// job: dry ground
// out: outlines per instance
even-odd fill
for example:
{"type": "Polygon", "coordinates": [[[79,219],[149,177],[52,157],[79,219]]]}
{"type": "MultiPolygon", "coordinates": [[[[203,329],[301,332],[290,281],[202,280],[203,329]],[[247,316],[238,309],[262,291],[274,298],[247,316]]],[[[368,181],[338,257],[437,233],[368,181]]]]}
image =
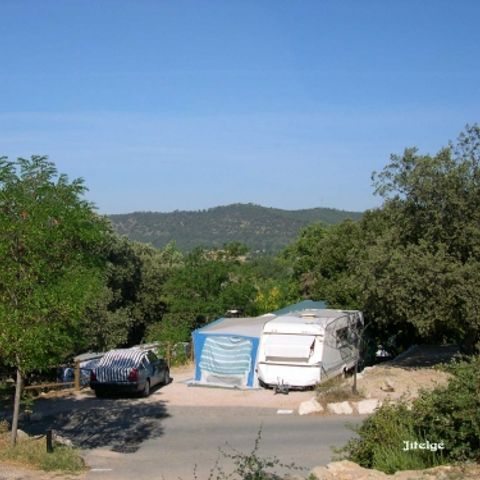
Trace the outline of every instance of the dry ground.
{"type": "Polygon", "coordinates": [[[358,389],[367,398],[387,399],[396,400],[403,396],[408,400],[418,397],[419,391],[423,389],[432,390],[435,386],[447,384],[450,374],[433,368],[440,363],[449,361],[457,352],[457,348],[450,346],[415,346],[391,361],[371,367],[367,367],[358,377],[358,389]],[[393,387],[393,391],[389,392],[386,383],[388,383],[393,387]]]}
{"type": "MultiPolygon", "coordinates": [[[[311,391],[291,391],[288,395],[280,394],[275,394],[273,390],[260,389],[256,390],[242,390],[236,389],[189,386],[186,382],[193,378],[194,373],[193,366],[172,369],[173,382],[160,390],[163,401],[179,406],[218,406],[241,407],[271,408],[278,409],[297,409],[301,402],[310,398],[315,394],[311,391]]],[[[152,401],[155,401],[155,393],[151,397],[152,401]]]]}

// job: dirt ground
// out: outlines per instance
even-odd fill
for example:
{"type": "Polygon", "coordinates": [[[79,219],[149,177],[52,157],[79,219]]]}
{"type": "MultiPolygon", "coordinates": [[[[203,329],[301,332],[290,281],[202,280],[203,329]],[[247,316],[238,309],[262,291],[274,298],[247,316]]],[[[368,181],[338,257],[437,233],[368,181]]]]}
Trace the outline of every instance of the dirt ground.
{"type": "MultiPolygon", "coordinates": [[[[382,400],[388,399],[395,400],[403,396],[407,399],[416,398],[420,389],[431,389],[448,381],[450,375],[432,367],[439,363],[449,361],[458,350],[454,347],[443,347],[415,346],[395,359],[372,367],[368,367],[358,374],[357,388],[364,398],[376,398],[382,400]]],[[[290,391],[288,395],[275,393],[272,389],[252,389],[246,390],[188,385],[188,381],[194,378],[194,367],[192,363],[186,366],[171,368],[172,383],[154,391],[145,402],[155,402],[160,399],[167,404],[178,406],[197,406],[269,408],[280,410],[297,410],[301,402],[308,400],[317,394],[312,390],[302,391],[290,391]]],[[[94,394],[89,389],[85,389],[78,396],[91,396],[94,394]]],[[[344,382],[345,387],[351,386],[353,380],[350,376],[344,382]]],[[[51,396],[64,395],[69,395],[65,392],[52,393],[51,396]]]]}
{"type": "Polygon", "coordinates": [[[38,470],[26,468],[24,466],[11,463],[2,462],[0,465],[0,480],[83,480],[86,475],[84,474],[72,475],[60,473],[49,472],[45,472],[38,470]]]}
{"type": "Polygon", "coordinates": [[[435,386],[446,384],[451,375],[432,367],[448,361],[457,353],[457,348],[450,346],[415,346],[392,360],[372,367],[367,367],[358,376],[358,390],[367,398],[376,398],[382,400],[388,399],[396,400],[403,396],[407,401],[418,397],[420,389],[432,390],[435,386]]]}
{"type": "Polygon", "coordinates": [[[187,382],[195,377],[193,364],[186,367],[172,368],[171,373],[173,382],[153,393],[148,400],[154,402],[160,397],[167,404],[179,406],[215,406],[268,408],[281,409],[291,409],[296,410],[302,401],[310,399],[315,395],[315,391],[290,391],[289,395],[277,394],[272,390],[261,389],[247,390],[198,386],[189,386],[187,382]]]}

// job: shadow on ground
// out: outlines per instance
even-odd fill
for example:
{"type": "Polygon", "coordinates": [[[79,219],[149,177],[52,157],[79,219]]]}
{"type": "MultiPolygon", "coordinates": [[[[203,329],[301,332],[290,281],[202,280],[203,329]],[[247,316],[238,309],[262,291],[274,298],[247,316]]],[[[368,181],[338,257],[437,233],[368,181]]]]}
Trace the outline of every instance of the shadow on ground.
{"type": "Polygon", "coordinates": [[[385,365],[390,365],[396,367],[407,368],[419,368],[432,367],[441,363],[449,363],[456,355],[460,353],[459,347],[455,345],[445,345],[441,346],[431,345],[419,345],[411,348],[398,356],[393,360],[389,362],[385,362],[385,365]]]}
{"type": "Polygon", "coordinates": [[[164,402],[160,400],[128,398],[110,398],[98,399],[92,396],[85,396],[80,398],[72,397],[53,399],[39,401],[35,406],[35,412],[39,412],[40,420],[21,423],[20,428],[28,433],[33,435],[44,434],[48,429],[52,429],[58,434],[71,440],[75,446],[85,449],[107,447],[114,451],[124,453],[132,453],[138,450],[141,444],[146,440],[163,435],[162,420],[169,416],[164,402]]]}

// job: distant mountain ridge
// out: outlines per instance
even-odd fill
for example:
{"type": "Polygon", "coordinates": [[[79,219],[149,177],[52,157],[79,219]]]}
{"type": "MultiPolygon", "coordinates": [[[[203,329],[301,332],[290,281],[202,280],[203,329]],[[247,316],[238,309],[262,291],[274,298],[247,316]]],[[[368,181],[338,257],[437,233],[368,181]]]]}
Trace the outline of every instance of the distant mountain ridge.
{"type": "Polygon", "coordinates": [[[197,211],[176,211],[167,213],[153,212],[139,212],[110,215],[109,217],[116,231],[132,240],[148,243],[161,248],[171,241],[175,241],[179,249],[186,252],[200,246],[208,248],[222,247],[225,243],[236,241],[244,243],[253,251],[276,253],[295,240],[302,228],[314,222],[323,222],[329,224],[336,224],[348,218],[358,221],[363,213],[346,211],[329,208],[316,208],[296,210],[285,210],[252,204],[236,204],[197,211]]]}

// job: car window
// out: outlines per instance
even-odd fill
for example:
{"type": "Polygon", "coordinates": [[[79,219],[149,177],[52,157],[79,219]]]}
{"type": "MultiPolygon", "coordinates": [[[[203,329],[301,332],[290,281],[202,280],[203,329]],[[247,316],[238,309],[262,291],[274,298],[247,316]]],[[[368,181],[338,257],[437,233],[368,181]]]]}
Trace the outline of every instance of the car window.
{"type": "Polygon", "coordinates": [[[157,357],[154,353],[155,352],[149,351],[147,354],[148,358],[150,362],[154,362],[159,359],[157,357]]]}

